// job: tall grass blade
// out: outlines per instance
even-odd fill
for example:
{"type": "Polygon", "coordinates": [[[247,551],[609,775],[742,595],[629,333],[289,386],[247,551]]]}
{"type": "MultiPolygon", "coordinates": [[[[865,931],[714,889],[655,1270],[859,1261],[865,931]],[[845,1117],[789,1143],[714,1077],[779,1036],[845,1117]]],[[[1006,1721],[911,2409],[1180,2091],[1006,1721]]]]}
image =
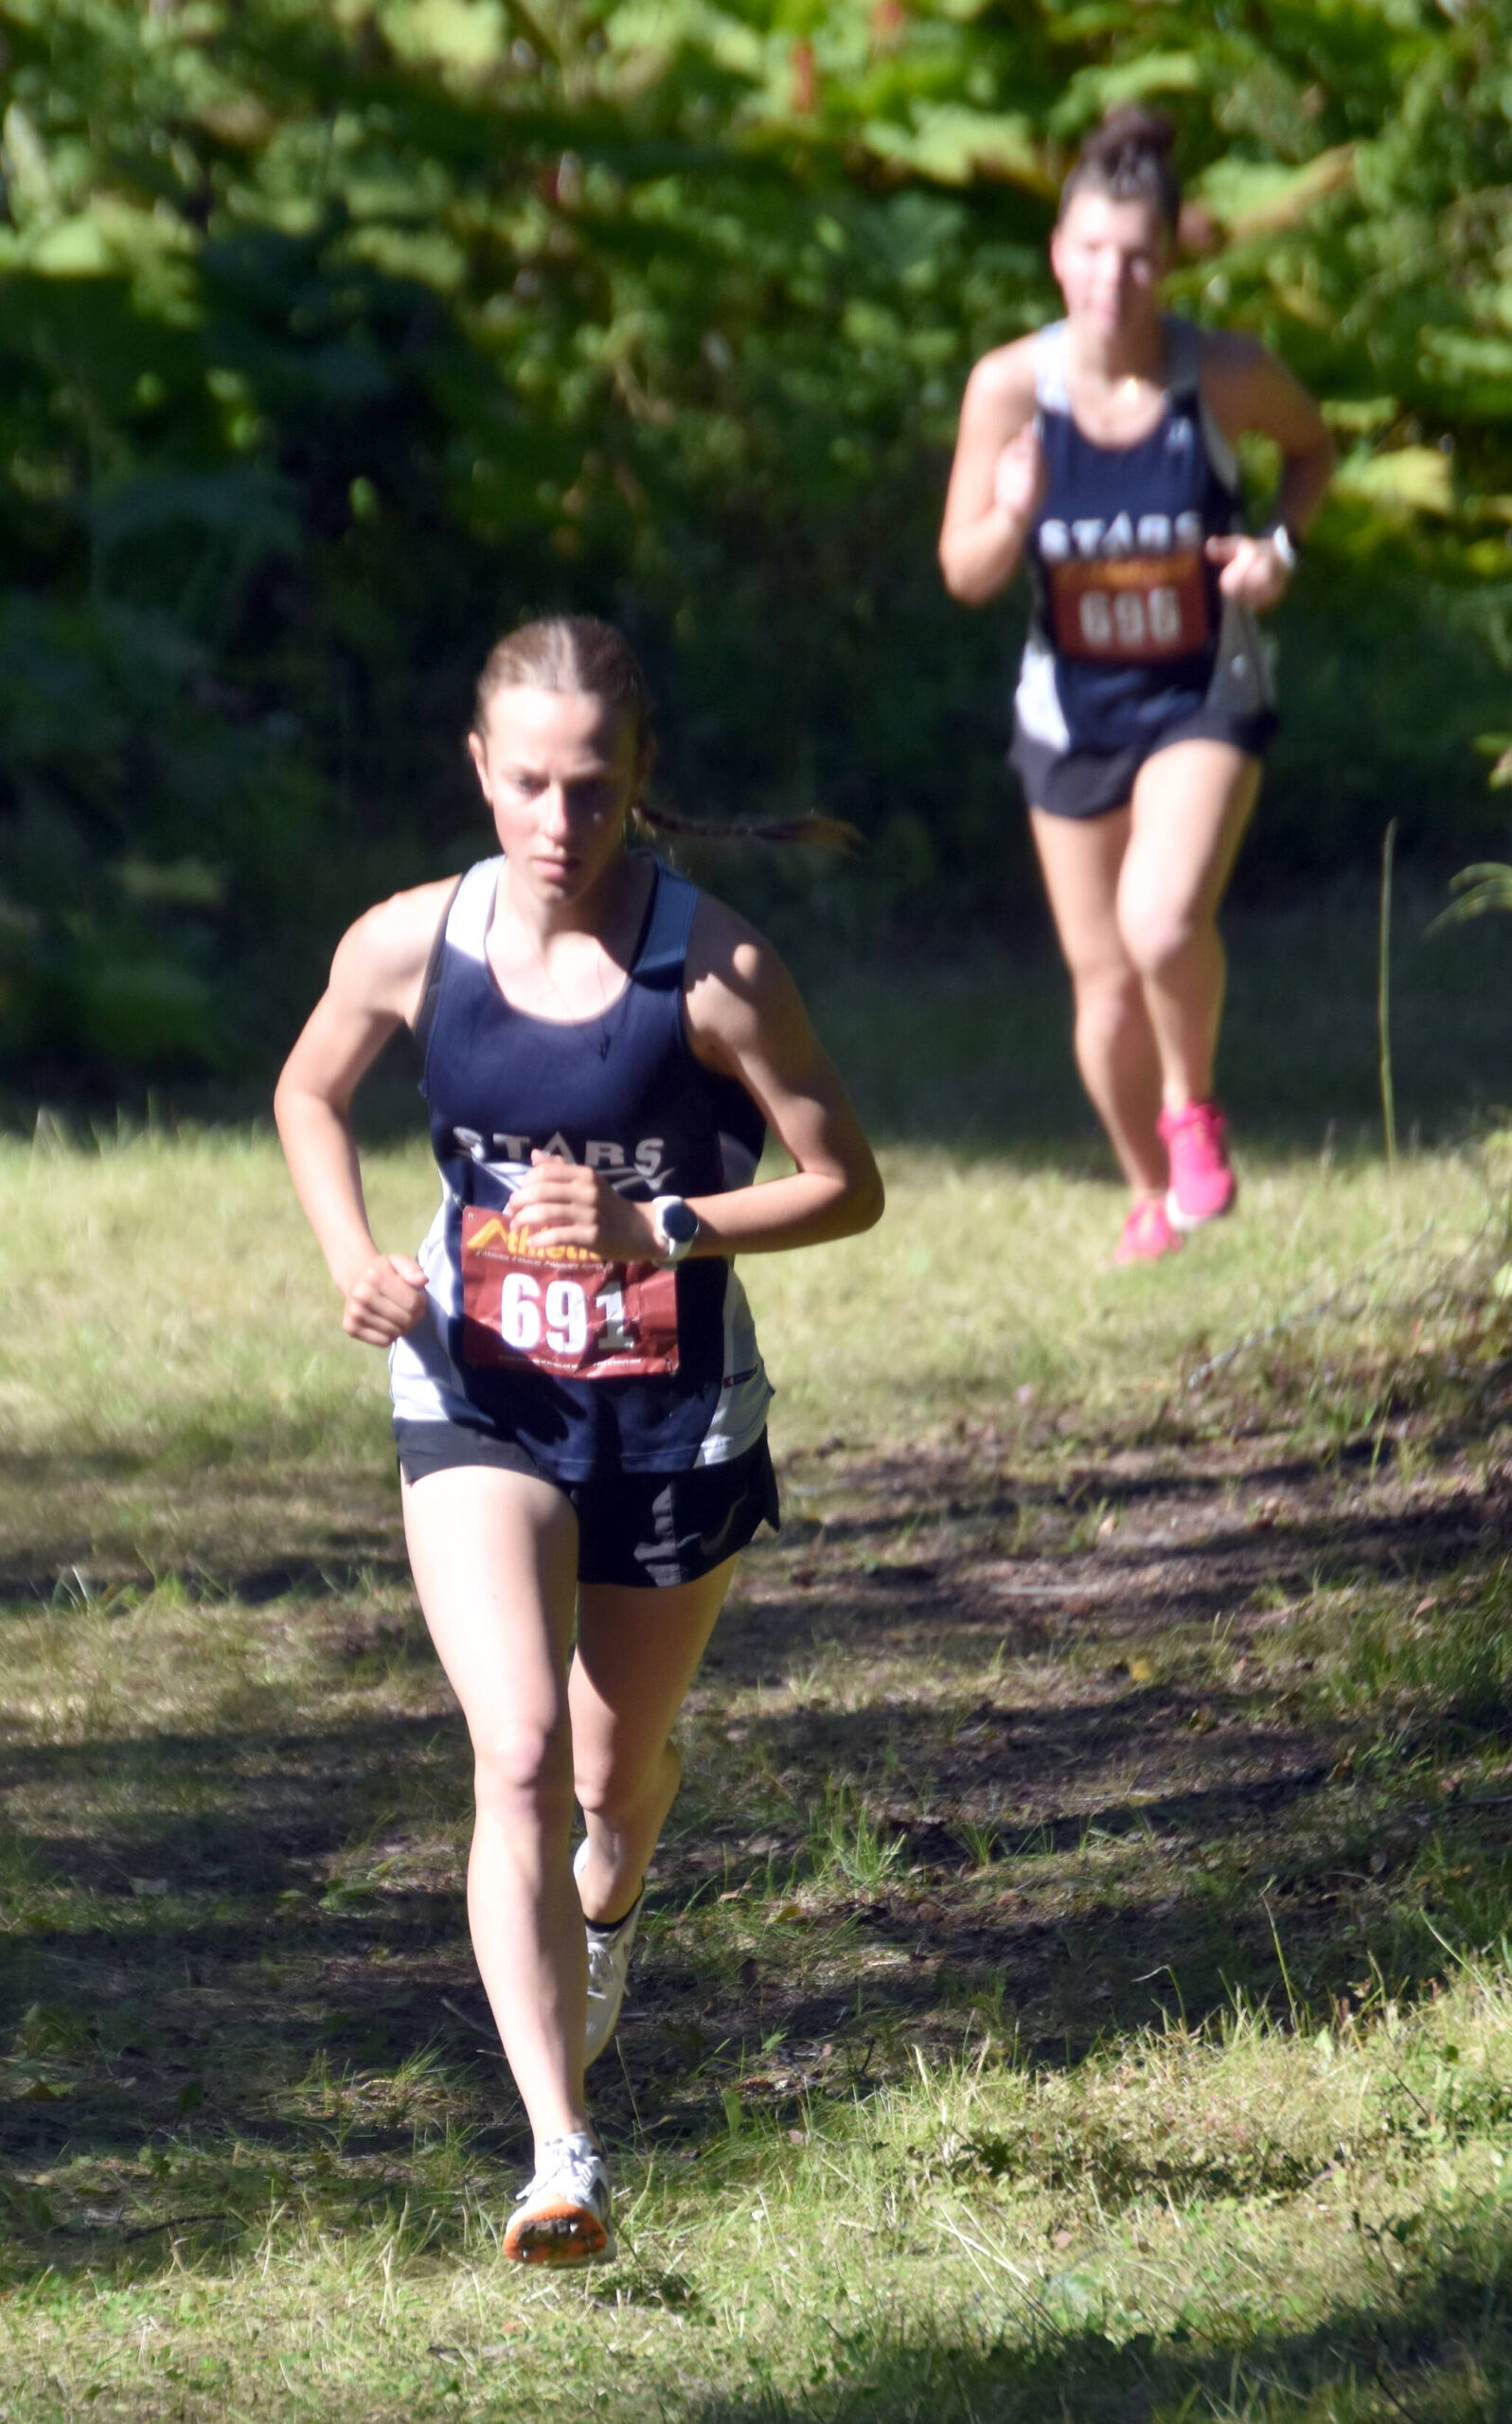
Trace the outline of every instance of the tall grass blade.
{"type": "Polygon", "coordinates": [[[1396,1157],[1396,1102],[1392,1061],[1390,1014],[1390,960],[1393,875],[1397,819],[1394,817],[1388,822],[1383,842],[1380,904],[1378,1004],[1380,1089],[1388,1171],[1395,1175],[1396,1157]]]}

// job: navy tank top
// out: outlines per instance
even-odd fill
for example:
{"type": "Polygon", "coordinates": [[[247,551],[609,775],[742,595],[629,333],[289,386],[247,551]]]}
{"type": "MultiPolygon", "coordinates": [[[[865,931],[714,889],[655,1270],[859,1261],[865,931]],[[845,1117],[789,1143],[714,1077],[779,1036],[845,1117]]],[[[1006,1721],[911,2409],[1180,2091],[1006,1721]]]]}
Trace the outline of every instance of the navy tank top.
{"type": "MultiPolygon", "coordinates": [[[[524,1446],[548,1474],[566,1483],[632,1471],[672,1472],[738,1456],[760,1435],[771,1396],[742,1287],[727,1257],[691,1257],[662,1279],[675,1284],[676,1371],[581,1380],[513,1355],[480,1362],[464,1295],[462,1255],[480,1228],[477,1213],[504,1215],[537,1150],[597,1169],[626,1198],[647,1203],[661,1194],[709,1195],[752,1181],[765,1136],[763,1114],[741,1086],[702,1067],[687,1043],[684,1009],[686,950],[700,893],[657,861],[640,936],[623,989],[599,1017],[571,1022],[547,1021],[516,1008],[503,996],[486,951],[504,860],[479,863],[462,880],[445,919],[417,1030],[425,1053],[423,1085],[443,1201],[418,1257],[426,1271],[431,1317],[390,1351],[395,1417],[488,1427],[524,1446]]],[[[480,1224],[505,1237],[507,1219],[480,1224]]]]}
{"type": "Polygon", "coordinates": [[[1204,710],[1244,718],[1271,705],[1269,671],[1254,615],[1220,594],[1218,569],[1204,558],[1205,540],[1239,526],[1238,468],[1233,449],[1218,429],[1201,395],[1200,333],[1192,323],[1165,317],[1168,378],[1164,408],[1153,431],[1131,446],[1103,446],[1082,434],[1072,412],[1067,383],[1067,323],[1044,328],[1036,338],[1037,426],[1047,479],[1026,550],[1034,591],[1032,620],[1015,701],[1019,725],[1028,736],[1056,749],[1115,750],[1150,740],[1166,727],[1204,710]]]}

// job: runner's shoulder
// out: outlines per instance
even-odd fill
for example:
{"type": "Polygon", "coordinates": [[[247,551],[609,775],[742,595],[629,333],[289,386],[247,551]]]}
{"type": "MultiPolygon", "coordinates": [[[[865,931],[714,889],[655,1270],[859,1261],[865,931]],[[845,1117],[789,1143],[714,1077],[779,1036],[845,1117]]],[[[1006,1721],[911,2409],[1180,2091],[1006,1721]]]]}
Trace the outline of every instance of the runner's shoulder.
{"type": "Polygon", "coordinates": [[[455,878],[447,878],[390,896],[365,912],[346,933],[336,950],[331,968],[331,991],[403,1011],[429,965],[439,923],[455,890],[455,878]]]}
{"type": "Polygon", "coordinates": [[[985,354],[973,366],[967,383],[967,400],[975,407],[1027,419],[1032,412],[1036,396],[1036,336],[1029,334],[1016,339],[985,354]]]}
{"type": "Polygon", "coordinates": [[[688,990],[703,978],[711,976],[720,981],[749,981],[763,966],[780,962],[773,945],[750,921],[717,896],[701,888],[689,936],[685,966],[688,990]]]}
{"type": "Polygon", "coordinates": [[[785,1015],[796,995],[795,984],[774,946],[750,922],[718,897],[701,891],[689,938],[685,963],[685,995],[689,1034],[696,1047],[732,1043],[761,1026],[770,1017],[785,1015]]]}

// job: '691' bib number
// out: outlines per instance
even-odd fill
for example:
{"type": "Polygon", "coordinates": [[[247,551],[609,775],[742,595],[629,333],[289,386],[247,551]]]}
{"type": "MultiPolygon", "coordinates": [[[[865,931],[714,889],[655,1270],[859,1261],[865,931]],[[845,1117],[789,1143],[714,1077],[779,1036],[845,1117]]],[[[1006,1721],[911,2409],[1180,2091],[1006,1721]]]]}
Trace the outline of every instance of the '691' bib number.
{"type": "Polygon", "coordinates": [[[467,1205],[462,1212],[463,1358],[469,1364],[498,1367],[525,1363],[551,1374],[580,1379],[675,1374],[679,1364],[676,1276],[673,1271],[649,1262],[610,1263],[578,1247],[542,1248],[525,1230],[510,1227],[507,1214],[467,1205]]]}

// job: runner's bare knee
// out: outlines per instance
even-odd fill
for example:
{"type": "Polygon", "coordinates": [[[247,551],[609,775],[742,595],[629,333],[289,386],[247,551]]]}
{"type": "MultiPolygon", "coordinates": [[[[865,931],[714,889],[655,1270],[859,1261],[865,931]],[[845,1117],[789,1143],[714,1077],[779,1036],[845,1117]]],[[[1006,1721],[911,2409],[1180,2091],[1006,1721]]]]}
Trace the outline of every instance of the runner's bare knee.
{"type": "Polygon", "coordinates": [[[567,1823],[573,1796],[570,1751],[564,1723],[538,1724],[518,1720],[490,1730],[485,1740],[474,1740],[474,1789],[477,1810],[509,1822],[567,1823]]]}

